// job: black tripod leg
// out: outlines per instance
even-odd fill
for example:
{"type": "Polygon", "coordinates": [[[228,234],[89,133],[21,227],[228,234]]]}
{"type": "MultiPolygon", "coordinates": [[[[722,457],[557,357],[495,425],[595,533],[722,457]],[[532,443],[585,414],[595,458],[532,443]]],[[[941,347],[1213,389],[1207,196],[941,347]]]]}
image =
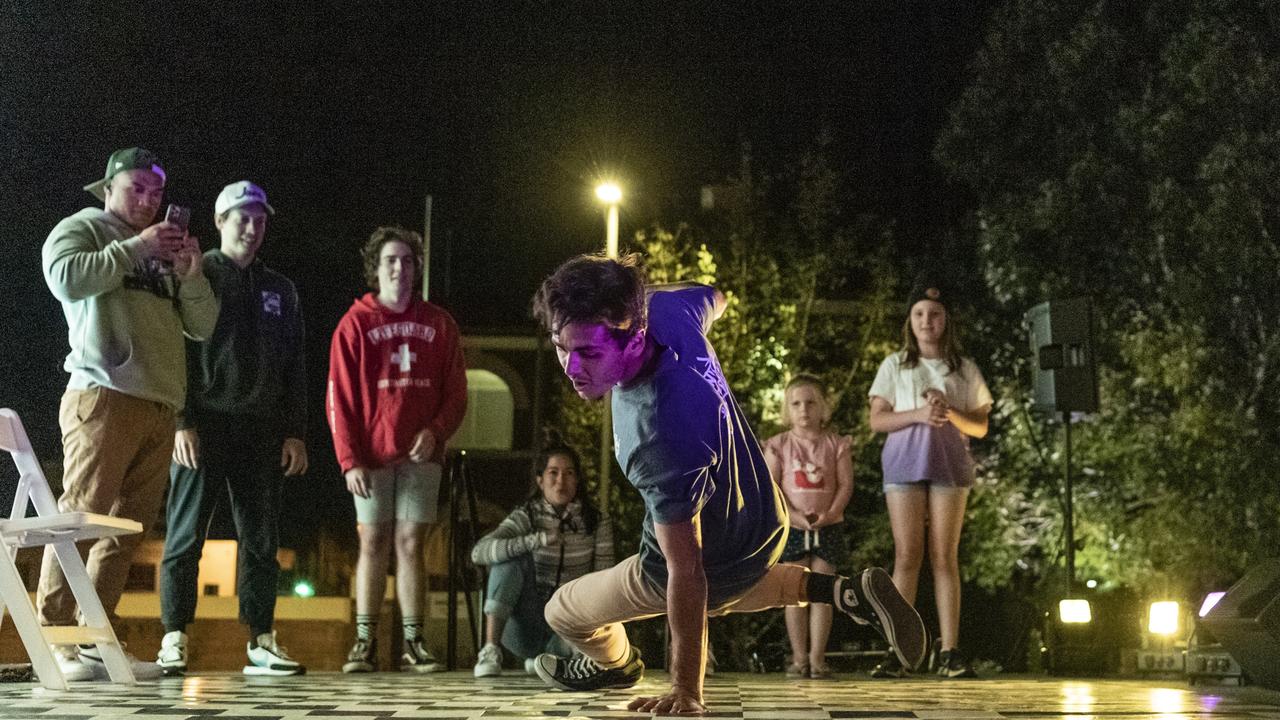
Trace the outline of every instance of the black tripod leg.
{"type": "Polygon", "coordinates": [[[455,485],[458,474],[459,459],[455,456],[449,459],[447,476],[450,493],[449,497],[448,542],[448,573],[446,605],[447,609],[446,634],[446,669],[451,670],[456,669],[457,659],[457,635],[456,631],[457,609],[456,594],[459,569],[458,564],[457,539],[458,525],[458,496],[455,485]]]}
{"type": "MultiPolygon", "coordinates": [[[[480,624],[483,620],[483,615],[476,606],[472,594],[475,589],[473,585],[477,578],[477,570],[471,562],[469,552],[464,552],[463,560],[467,580],[466,599],[469,625],[473,647],[478,653],[480,646],[480,639],[482,632],[480,624]]],[[[462,483],[468,509],[468,548],[474,546],[478,539],[476,535],[479,524],[476,495],[474,485],[471,479],[469,468],[464,456],[462,467],[462,483]]],[[[485,585],[482,580],[479,586],[482,591],[485,585]]]]}

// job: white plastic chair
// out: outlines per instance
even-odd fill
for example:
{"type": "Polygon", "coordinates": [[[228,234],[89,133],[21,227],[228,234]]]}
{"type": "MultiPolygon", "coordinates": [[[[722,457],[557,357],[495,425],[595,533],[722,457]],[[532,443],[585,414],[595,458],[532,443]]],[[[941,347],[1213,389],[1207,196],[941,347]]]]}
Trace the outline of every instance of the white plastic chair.
{"type": "Polygon", "coordinates": [[[4,408],[0,410],[0,449],[8,450],[20,472],[10,518],[0,520],[0,626],[8,609],[41,684],[48,689],[67,690],[67,682],[54,657],[50,644],[97,644],[111,681],[131,685],[136,682],[130,665],[116,636],[76,547],[78,541],[142,532],[141,524],[133,520],[83,512],[60,512],[19,417],[14,411],[4,408]],[[78,604],[83,626],[41,626],[16,564],[17,549],[51,545],[78,604]],[[35,508],[36,516],[26,517],[28,502],[35,508]]]}

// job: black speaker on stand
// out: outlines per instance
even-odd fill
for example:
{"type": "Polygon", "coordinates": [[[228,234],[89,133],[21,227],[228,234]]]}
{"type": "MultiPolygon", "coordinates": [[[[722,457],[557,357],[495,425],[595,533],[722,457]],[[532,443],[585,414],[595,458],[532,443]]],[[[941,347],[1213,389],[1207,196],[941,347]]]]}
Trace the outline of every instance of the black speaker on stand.
{"type": "Polygon", "coordinates": [[[1274,690],[1280,690],[1280,559],[1270,559],[1247,572],[1200,621],[1222,645],[1243,670],[1250,681],[1274,690]]]}
{"type": "Polygon", "coordinates": [[[1066,535],[1067,597],[1073,596],[1075,579],[1075,554],[1071,452],[1072,412],[1096,412],[1099,407],[1099,398],[1093,341],[1094,335],[1094,320],[1091,303],[1087,297],[1041,303],[1031,308],[1024,316],[1030,331],[1031,349],[1033,353],[1033,398],[1035,408],[1040,411],[1061,416],[1065,431],[1065,485],[1064,526],[1066,535]]]}

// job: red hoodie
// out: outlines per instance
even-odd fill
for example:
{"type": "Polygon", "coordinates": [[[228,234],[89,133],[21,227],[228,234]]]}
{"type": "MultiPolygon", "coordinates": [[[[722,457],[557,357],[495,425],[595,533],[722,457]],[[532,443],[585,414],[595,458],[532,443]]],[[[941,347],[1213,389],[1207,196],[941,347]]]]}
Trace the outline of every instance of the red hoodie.
{"type": "Polygon", "coordinates": [[[456,323],[446,310],[417,298],[404,313],[396,313],[380,304],[372,292],[354,302],[337,327],[331,343],[326,409],[339,465],[344,473],[354,467],[376,469],[405,460],[418,431],[429,428],[438,442],[431,460],[440,463],[446,442],[460,426],[467,403],[465,364],[456,323]]]}

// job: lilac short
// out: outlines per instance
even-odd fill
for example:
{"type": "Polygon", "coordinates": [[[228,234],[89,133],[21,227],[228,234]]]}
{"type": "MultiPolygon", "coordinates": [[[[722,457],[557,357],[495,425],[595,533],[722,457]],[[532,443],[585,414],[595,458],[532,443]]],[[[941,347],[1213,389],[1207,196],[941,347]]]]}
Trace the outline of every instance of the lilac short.
{"type": "Polygon", "coordinates": [[[974,464],[969,452],[967,440],[954,426],[949,424],[939,428],[917,423],[889,434],[882,453],[884,485],[923,484],[968,488],[974,484],[974,464]]]}

